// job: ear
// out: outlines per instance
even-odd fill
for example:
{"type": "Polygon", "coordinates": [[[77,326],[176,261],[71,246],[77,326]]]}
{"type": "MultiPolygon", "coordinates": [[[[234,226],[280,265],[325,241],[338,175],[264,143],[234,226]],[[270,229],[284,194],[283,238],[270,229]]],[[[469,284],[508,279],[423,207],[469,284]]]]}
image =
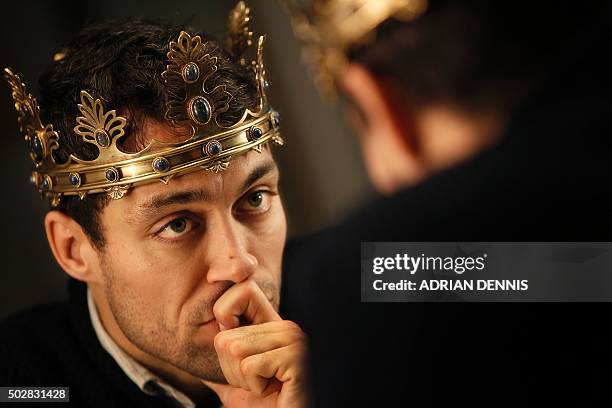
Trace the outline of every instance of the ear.
{"type": "Polygon", "coordinates": [[[91,283],[99,282],[98,268],[99,262],[98,252],[93,246],[79,224],[70,217],[58,211],[50,211],[46,215],[44,220],[46,235],[54,257],[65,272],[74,278],[81,281],[91,283]]]}
{"type": "Polygon", "coordinates": [[[367,169],[374,185],[383,193],[391,193],[408,185],[413,184],[422,179],[425,169],[420,152],[419,138],[416,130],[415,113],[411,108],[408,96],[391,83],[377,77],[361,64],[351,63],[339,78],[339,85],[353,103],[358,111],[349,111],[349,120],[359,134],[367,169]]]}

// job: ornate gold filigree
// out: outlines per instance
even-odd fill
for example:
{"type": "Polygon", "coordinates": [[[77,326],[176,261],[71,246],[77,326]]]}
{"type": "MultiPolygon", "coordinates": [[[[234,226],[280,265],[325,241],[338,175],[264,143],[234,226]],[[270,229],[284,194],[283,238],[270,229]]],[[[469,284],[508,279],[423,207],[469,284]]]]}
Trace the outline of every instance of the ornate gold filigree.
{"type": "Polygon", "coordinates": [[[28,93],[25,85],[18,74],[13,73],[11,69],[5,67],[4,74],[11,90],[11,95],[14,102],[14,106],[18,114],[18,119],[19,129],[25,139],[30,145],[30,156],[37,168],[42,168],[50,166],[54,163],[53,160],[52,151],[59,147],[58,141],[59,135],[53,128],[52,124],[43,125],[40,119],[39,112],[39,107],[35,99],[28,93]]]}
{"type": "Polygon", "coordinates": [[[125,196],[125,195],[128,191],[130,187],[129,185],[120,185],[118,186],[114,186],[109,188],[104,191],[106,191],[108,196],[113,199],[120,199],[125,196]]]}
{"type": "MultiPolygon", "coordinates": [[[[210,80],[218,69],[217,60],[207,49],[207,44],[199,37],[182,31],[178,39],[169,44],[168,58],[169,62],[163,74],[167,93],[166,117],[171,125],[191,127],[193,136],[180,142],[164,142],[152,139],[141,151],[129,153],[121,150],[118,142],[127,135],[127,119],[119,116],[115,110],[106,110],[104,103],[85,90],[80,93],[79,115],[72,130],[86,142],[98,147],[98,156],[92,159],[84,159],[73,154],[56,164],[52,151],[59,147],[59,136],[51,124],[44,125],[40,122],[38,106],[19,77],[7,69],[5,73],[19,117],[20,128],[31,145],[32,156],[37,165],[31,179],[43,197],[47,197],[56,205],[64,195],[75,195],[83,199],[89,194],[105,193],[114,199],[122,198],[133,187],[159,180],[166,184],[174,176],[201,169],[218,173],[228,168],[231,158],[253,150],[260,151],[262,146],[271,141],[279,142],[279,115],[268,105],[266,94],[268,87],[263,59],[264,36],[259,38],[255,60],[249,62],[258,90],[259,103],[254,109],[247,108],[235,123],[222,126],[217,121],[218,115],[227,111],[232,97],[223,85],[213,86],[210,80]]],[[[249,17],[248,7],[236,7],[235,28],[246,27],[249,17]]],[[[243,32],[244,38],[250,39],[250,34],[243,32]]]]}
{"type": "Polygon", "coordinates": [[[284,141],[283,137],[278,133],[274,135],[273,135],[271,139],[274,144],[278,146],[283,146],[285,142],[284,141]]]}
{"type": "Polygon", "coordinates": [[[169,63],[166,69],[181,74],[182,67],[190,62],[194,62],[198,63],[203,61],[206,55],[204,45],[200,36],[198,35],[192,37],[188,32],[181,31],[177,41],[170,42],[168,55],[169,63]]]}
{"type": "Polygon", "coordinates": [[[50,205],[55,208],[56,207],[58,207],[61,201],[61,195],[57,194],[51,194],[50,197],[50,205]]]}
{"type": "Polygon", "coordinates": [[[160,178],[160,182],[167,185],[170,181],[173,178],[174,174],[170,174],[170,175],[163,177],[160,178]]]}
{"type": "Polygon", "coordinates": [[[205,170],[215,172],[213,173],[218,173],[225,170],[229,167],[230,163],[231,156],[230,156],[223,158],[214,162],[209,165],[204,167],[205,170]]]}
{"type": "Polygon", "coordinates": [[[250,8],[246,5],[244,1],[240,1],[230,13],[227,24],[228,30],[228,35],[226,39],[226,46],[239,60],[242,65],[246,65],[246,60],[244,57],[245,52],[253,43],[253,32],[249,30],[250,14],[250,8]]]}
{"type": "Polygon", "coordinates": [[[94,144],[99,147],[106,148],[116,144],[117,140],[125,135],[125,127],[127,122],[125,118],[117,115],[116,110],[105,111],[100,99],[94,99],[88,92],[83,90],[80,94],[81,102],[78,106],[79,110],[83,116],[79,116],[76,120],[77,124],[74,128],[75,133],[79,135],[87,142],[94,144]]]}
{"type": "Polygon", "coordinates": [[[257,52],[256,59],[253,63],[255,67],[255,75],[257,83],[259,88],[260,100],[260,112],[266,106],[268,105],[267,96],[267,89],[269,88],[269,84],[266,75],[266,71],[264,63],[264,52],[265,36],[261,35],[258,39],[257,52]]]}
{"type": "Polygon", "coordinates": [[[232,97],[226,90],[225,85],[219,85],[210,91],[205,84],[212,74],[218,70],[217,58],[205,52],[205,47],[200,36],[193,36],[182,30],[177,41],[171,41],[168,54],[169,63],[162,75],[164,79],[168,96],[167,97],[165,118],[175,127],[187,127],[191,129],[192,136],[198,134],[202,137],[213,133],[223,127],[217,121],[218,116],[229,109],[229,103],[232,97]],[[198,118],[198,112],[203,114],[198,118]]]}
{"type": "Polygon", "coordinates": [[[34,98],[28,93],[25,85],[21,80],[19,75],[13,73],[10,68],[5,68],[4,75],[11,90],[11,95],[13,99],[15,109],[18,114],[18,118],[19,130],[26,135],[43,127],[38,118],[38,107],[34,98]]]}

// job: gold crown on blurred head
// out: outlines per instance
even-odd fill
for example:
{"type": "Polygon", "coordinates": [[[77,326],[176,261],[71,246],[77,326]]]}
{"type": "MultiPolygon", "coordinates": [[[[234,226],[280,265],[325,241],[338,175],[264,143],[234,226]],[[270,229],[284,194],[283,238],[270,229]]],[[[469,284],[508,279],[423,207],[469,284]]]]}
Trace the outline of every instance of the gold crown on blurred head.
{"type": "Polygon", "coordinates": [[[324,96],[333,99],[336,95],[335,77],[346,64],[346,54],[351,48],[369,42],[376,33],[376,28],[385,21],[391,18],[405,22],[410,22],[424,13],[427,8],[427,0],[284,0],[291,16],[294,33],[303,43],[303,57],[310,66],[315,84],[324,96]]]}
{"type": "Polygon", "coordinates": [[[6,68],[4,74],[9,84],[17,112],[20,130],[29,144],[31,158],[36,165],[31,180],[43,197],[49,198],[53,206],[57,206],[63,195],[78,195],[82,200],[87,194],[104,192],[114,199],[122,198],[131,187],[159,180],[165,184],[175,175],[202,169],[218,172],[227,169],[232,157],[253,150],[260,152],[264,144],[270,141],[278,145],[285,143],[279,132],[280,116],[268,104],[266,93],[269,87],[263,61],[264,36],[259,36],[255,59],[248,64],[244,54],[253,43],[249,28],[250,10],[241,0],[231,12],[228,20],[229,35],[226,41],[229,50],[240,58],[240,63],[252,69],[258,87],[259,103],[254,112],[247,108],[239,120],[230,126],[218,124],[218,116],[228,110],[232,96],[222,84],[210,90],[206,82],[218,68],[216,58],[205,52],[206,47],[200,36],[193,36],[183,30],[176,41],[169,43],[168,63],[162,75],[167,93],[165,118],[173,126],[191,130],[191,138],[180,143],[169,143],[153,140],[143,149],[136,153],[123,152],[118,143],[126,134],[124,130],[129,120],[118,115],[116,110],[107,110],[102,101],[85,90],[81,91],[79,109],[81,115],[77,117],[74,131],[85,142],[97,147],[100,154],[93,160],[84,160],[72,155],[64,162],[57,162],[53,153],[63,140],[52,124],[42,124],[39,114],[39,106],[17,74],[6,68]]]}

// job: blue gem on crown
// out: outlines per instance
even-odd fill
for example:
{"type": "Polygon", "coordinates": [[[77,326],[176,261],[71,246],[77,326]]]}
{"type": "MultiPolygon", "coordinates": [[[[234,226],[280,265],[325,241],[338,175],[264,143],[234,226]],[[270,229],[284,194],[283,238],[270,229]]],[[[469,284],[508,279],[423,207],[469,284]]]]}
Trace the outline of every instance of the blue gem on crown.
{"type": "Polygon", "coordinates": [[[114,182],[118,180],[119,178],[119,173],[117,169],[113,167],[109,168],[105,171],[105,176],[108,182],[114,182]]]}
{"type": "Polygon", "coordinates": [[[222,150],[222,146],[219,141],[215,140],[212,140],[206,144],[204,150],[207,155],[212,157],[216,156],[220,154],[222,150]]]}
{"type": "Polygon", "coordinates": [[[79,187],[81,183],[81,178],[79,174],[77,173],[70,173],[69,176],[69,180],[72,186],[77,187],[79,187]]]}
{"type": "Polygon", "coordinates": [[[50,176],[49,175],[45,175],[42,180],[41,185],[44,190],[50,190],[52,187],[52,180],[50,176]]]}
{"type": "Polygon", "coordinates": [[[249,133],[251,140],[256,140],[260,139],[263,135],[263,132],[261,128],[256,126],[254,126],[250,129],[249,133]]]}
{"type": "Polygon", "coordinates": [[[165,172],[169,170],[170,166],[169,161],[164,157],[157,157],[153,162],[152,164],[153,170],[159,173],[165,172]]]}
{"type": "Polygon", "coordinates": [[[43,159],[44,155],[44,148],[42,142],[39,137],[38,135],[33,135],[30,140],[30,148],[33,155],[34,160],[38,163],[39,162],[43,159]]]}
{"type": "Polygon", "coordinates": [[[191,104],[191,114],[193,119],[199,124],[203,125],[209,122],[211,118],[212,110],[210,104],[206,98],[202,96],[198,96],[194,98],[191,104]]]}
{"type": "Polygon", "coordinates": [[[199,76],[199,69],[198,65],[193,62],[190,62],[184,66],[182,72],[183,79],[188,83],[192,83],[198,80],[199,76]]]}

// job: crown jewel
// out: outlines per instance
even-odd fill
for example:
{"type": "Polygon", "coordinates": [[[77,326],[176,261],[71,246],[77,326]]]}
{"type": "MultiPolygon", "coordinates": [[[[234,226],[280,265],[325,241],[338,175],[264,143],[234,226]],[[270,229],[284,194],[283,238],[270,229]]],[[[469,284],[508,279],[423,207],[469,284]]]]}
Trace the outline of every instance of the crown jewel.
{"type": "MultiPolygon", "coordinates": [[[[162,75],[167,94],[165,118],[173,127],[189,129],[190,138],[184,142],[172,143],[153,140],[143,149],[135,153],[126,152],[121,149],[121,139],[126,136],[127,118],[118,115],[116,110],[107,108],[100,98],[96,98],[87,90],[81,90],[78,116],[73,131],[85,142],[94,145],[98,150],[98,156],[92,160],[84,160],[71,154],[65,162],[58,162],[53,154],[63,140],[51,124],[42,125],[36,100],[27,91],[19,76],[6,67],[4,74],[9,85],[18,115],[19,128],[30,146],[30,156],[36,165],[31,180],[42,195],[49,198],[54,207],[64,195],[79,195],[82,200],[87,194],[104,192],[114,199],[120,199],[134,186],[159,180],[166,184],[175,175],[202,169],[217,172],[227,169],[232,157],[253,150],[260,152],[263,145],[269,142],[279,145],[284,143],[279,131],[279,115],[268,104],[266,95],[267,85],[263,60],[264,36],[259,36],[255,59],[250,63],[258,90],[259,101],[255,110],[246,109],[240,119],[230,126],[223,126],[218,121],[219,115],[228,110],[232,96],[222,84],[211,89],[208,80],[218,69],[216,57],[206,52],[206,44],[201,37],[182,31],[177,40],[169,43],[168,63],[162,75]]],[[[250,11],[241,0],[230,14],[228,23],[229,33],[227,43],[246,66],[245,52],[252,43],[248,24],[250,11]]]]}

